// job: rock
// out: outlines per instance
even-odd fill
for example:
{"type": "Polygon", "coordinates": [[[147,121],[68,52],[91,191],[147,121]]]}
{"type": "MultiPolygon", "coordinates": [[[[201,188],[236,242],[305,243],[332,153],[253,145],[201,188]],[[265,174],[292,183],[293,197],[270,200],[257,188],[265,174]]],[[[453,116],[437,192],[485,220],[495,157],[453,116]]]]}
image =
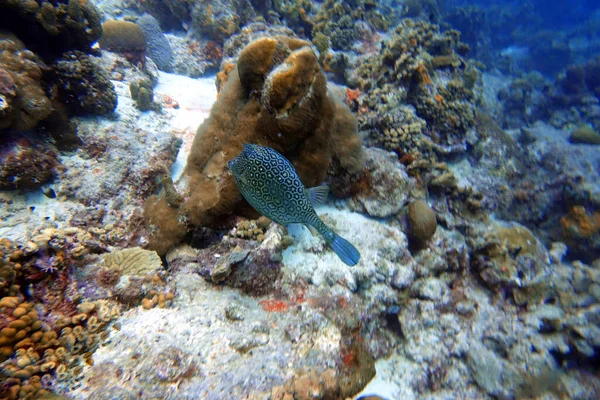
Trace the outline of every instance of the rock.
{"type": "Polygon", "coordinates": [[[571,134],[569,138],[569,142],[576,144],[587,144],[596,145],[600,144],[600,134],[593,129],[592,127],[588,126],[583,126],[574,130],[571,134]]]}
{"type": "Polygon", "coordinates": [[[506,398],[511,398],[510,392],[514,387],[518,386],[522,378],[512,366],[501,359],[492,351],[477,343],[473,343],[472,347],[467,354],[467,363],[470,368],[476,383],[490,395],[495,397],[506,398]]]}
{"type": "Polygon", "coordinates": [[[428,278],[427,280],[418,282],[416,286],[417,295],[421,298],[425,299],[439,302],[443,300],[449,293],[449,289],[447,284],[443,281],[439,279],[435,278],[428,278]]]}
{"type": "Polygon", "coordinates": [[[403,165],[398,161],[397,157],[394,153],[374,148],[367,149],[367,159],[365,169],[367,171],[369,186],[346,201],[348,205],[352,210],[366,213],[375,217],[385,218],[398,213],[406,203],[413,184],[411,180],[406,173],[403,165]]]}

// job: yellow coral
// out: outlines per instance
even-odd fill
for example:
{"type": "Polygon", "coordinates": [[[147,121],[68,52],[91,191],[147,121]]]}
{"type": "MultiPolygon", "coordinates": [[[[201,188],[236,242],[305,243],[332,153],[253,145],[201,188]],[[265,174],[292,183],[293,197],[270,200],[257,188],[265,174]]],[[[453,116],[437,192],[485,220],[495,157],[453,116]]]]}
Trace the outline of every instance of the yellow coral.
{"type": "Polygon", "coordinates": [[[149,273],[162,269],[162,263],[159,256],[155,251],[145,250],[139,247],[133,247],[135,248],[124,249],[105,254],[103,258],[104,266],[108,268],[112,268],[120,270],[122,275],[144,276],[149,273]]]}

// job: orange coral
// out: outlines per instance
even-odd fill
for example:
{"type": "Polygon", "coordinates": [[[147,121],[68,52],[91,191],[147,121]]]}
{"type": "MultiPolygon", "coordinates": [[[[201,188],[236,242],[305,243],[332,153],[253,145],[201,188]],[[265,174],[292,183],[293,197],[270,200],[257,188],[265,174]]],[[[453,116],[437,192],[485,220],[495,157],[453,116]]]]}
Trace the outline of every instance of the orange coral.
{"type": "Polygon", "coordinates": [[[333,59],[333,55],[329,53],[323,58],[322,64],[323,62],[323,70],[327,72],[332,72],[331,62],[333,59]]]}
{"type": "Polygon", "coordinates": [[[224,85],[227,81],[229,78],[230,74],[233,70],[235,68],[235,64],[230,63],[226,63],[223,67],[221,71],[217,74],[216,78],[217,94],[217,99],[220,95],[220,93],[224,85]]]}
{"type": "Polygon", "coordinates": [[[573,238],[587,238],[599,232],[600,228],[600,212],[596,211],[590,215],[583,206],[573,206],[569,213],[561,218],[560,222],[566,236],[573,238]]]}
{"type": "Polygon", "coordinates": [[[432,84],[432,81],[427,69],[424,64],[420,64],[416,69],[415,74],[416,72],[416,78],[420,84],[427,85],[432,84]]]}
{"type": "Polygon", "coordinates": [[[204,47],[203,52],[205,56],[206,59],[212,61],[217,61],[221,60],[222,56],[222,49],[217,43],[213,41],[208,41],[204,47]]]}
{"type": "Polygon", "coordinates": [[[264,311],[271,312],[283,312],[288,311],[289,307],[288,303],[282,300],[270,299],[266,300],[262,300],[258,303],[260,304],[264,311]]]}
{"type": "Polygon", "coordinates": [[[401,157],[399,161],[404,165],[407,166],[414,162],[416,160],[416,156],[414,154],[410,153],[406,153],[401,157]]]}
{"type": "Polygon", "coordinates": [[[434,97],[435,101],[437,102],[438,106],[441,106],[444,101],[444,97],[442,95],[438,94],[437,93],[434,97]]]}
{"type": "Polygon", "coordinates": [[[345,95],[346,100],[346,104],[351,105],[355,102],[357,102],[361,92],[359,89],[352,89],[346,88],[346,97],[345,95]]]}

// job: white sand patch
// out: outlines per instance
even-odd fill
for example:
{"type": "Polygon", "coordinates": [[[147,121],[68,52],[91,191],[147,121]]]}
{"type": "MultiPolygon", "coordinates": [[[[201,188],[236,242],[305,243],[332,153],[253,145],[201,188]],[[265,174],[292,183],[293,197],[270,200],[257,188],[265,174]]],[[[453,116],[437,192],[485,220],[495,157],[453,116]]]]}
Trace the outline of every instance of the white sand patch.
{"type": "Polygon", "coordinates": [[[179,178],[187,159],[197,128],[209,114],[217,96],[214,76],[195,79],[190,77],[160,72],[158,84],[154,89],[155,101],[163,103],[163,111],[171,116],[170,126],[171,132],[182,139],[183,143],[175,163],[172,168],[172,176],[174,180],[179,178]],[[165,106],[166,103],[174,102],[178,104],[178,108],[165,106]]]}

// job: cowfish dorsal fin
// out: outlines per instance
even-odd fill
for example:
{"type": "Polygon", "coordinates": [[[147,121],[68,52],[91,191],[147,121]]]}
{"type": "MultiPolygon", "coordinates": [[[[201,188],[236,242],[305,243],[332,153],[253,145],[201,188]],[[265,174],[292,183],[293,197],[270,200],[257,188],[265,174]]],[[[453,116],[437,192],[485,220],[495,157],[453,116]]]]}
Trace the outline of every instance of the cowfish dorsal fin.
{"type": "Polygon", "coordinates": [[[329,193],[329,186],[326,184],[311,188],[306,191],[309,199],[310,203],[314,206],[325,204],[327,200],[329,193]]]}

